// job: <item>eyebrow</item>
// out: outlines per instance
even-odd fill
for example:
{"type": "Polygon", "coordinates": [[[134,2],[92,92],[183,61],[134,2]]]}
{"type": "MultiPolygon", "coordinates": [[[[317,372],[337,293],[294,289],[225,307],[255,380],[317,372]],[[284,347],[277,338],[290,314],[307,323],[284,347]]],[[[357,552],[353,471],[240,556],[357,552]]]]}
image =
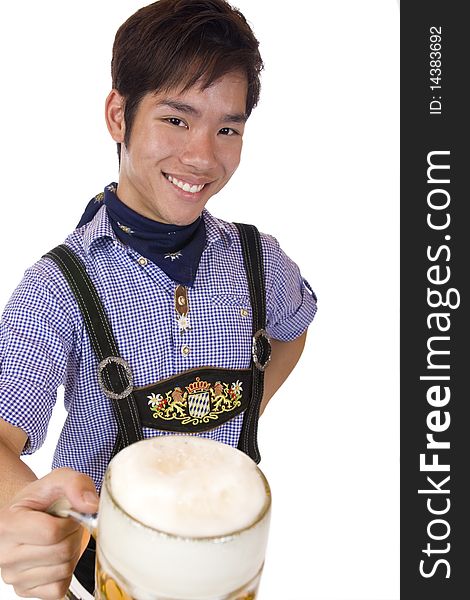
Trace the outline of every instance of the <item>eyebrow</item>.
{"type": "MultiPolygon", "coordinates": [[[[157,103],[157,106],[167,106],[171,108],[180,112],[194,116],[201,117],[201,112],[193,106],[189,104],[173,99],[168,98],[157,103]]],[[[219,122],[245,123],[247,120],[247,115],[244,113],[229,113],[222,116],[219,122]]]]}

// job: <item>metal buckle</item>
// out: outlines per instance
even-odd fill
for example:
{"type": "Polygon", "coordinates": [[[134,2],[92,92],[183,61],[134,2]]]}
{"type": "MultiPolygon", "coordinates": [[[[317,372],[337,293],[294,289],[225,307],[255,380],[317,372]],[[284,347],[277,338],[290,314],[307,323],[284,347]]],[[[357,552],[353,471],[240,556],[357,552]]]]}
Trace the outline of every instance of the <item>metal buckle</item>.
{"type": "Polygon", "coordinates": [[[107,397],[114,400],[118,400],[126,398],[133,390],[133,378],[131,369],[128,363],[123,358],[119,357],[110,356],[101,361],[98,366],[98,383],[100,388],[107,397]],[[119,393],[116,393],[108,389],[105,384],[103,377],[103,370],[111,363],[119,364],[123,367],[129,383],[123,392],[119,393]]]}
{"type": "Polygon", "coordinates": [[[271,359],[271,340],[264,329],[260,329],[253,335],[252,342],[252,355],[255,365],[260,371],[264,371],[268,365],[271,359]],[[267,358],[263,364],[259,361],[257,353],[257,343],[260,338],[264,338],[268,345],[269,353],[267,358]]]}

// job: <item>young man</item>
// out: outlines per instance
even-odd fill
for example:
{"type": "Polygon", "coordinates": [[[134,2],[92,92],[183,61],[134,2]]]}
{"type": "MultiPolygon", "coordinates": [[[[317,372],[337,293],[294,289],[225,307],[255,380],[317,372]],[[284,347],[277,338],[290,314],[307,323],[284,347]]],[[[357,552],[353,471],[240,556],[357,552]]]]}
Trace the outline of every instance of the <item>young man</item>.
{"type": "Polygon", "coordinates": [[[96,511],[97,496],[108,461],[122,447],[144,437],[172,433],[195,433],[237,446],[258,462],[257,420],[271,397],[288,376],[303,351],[307,328],[316,312],[316,299],[293,262],[282,251],[274,238],[218,220],[205,209],[206,202],[226,185],[239,164],[245,122],[258,101],[261,60],[258,43],[242,15],[222,0],[161,0],[133,14],[117,31],[112,58],[113,88],[105,102],[108,131],[119,146],[120,178],[91,200],[78,226],[62,247],[42,258],[27,273],[5,309],[0,330],[0,471],[2,475],[0,523],[0,566],[3,578],[21,595],[55,599],[65,594],[76,569],[69,597],[88,598],[93,592],[93,546],[88,549],[76,567],[83,548],[82,531],[75,523],[43,513],[56,498],[65,495],[78,511],[96,511]],[[63,384],[68,415],[54,457],[52,473],[38,481],[19,455],[34,452],[43,442],[58,387],[63,384]],[[34,410],[24,404],[25,395],[34,398],[34,410]],[[207,394],[199,394],[201,381],[207,394]]]}

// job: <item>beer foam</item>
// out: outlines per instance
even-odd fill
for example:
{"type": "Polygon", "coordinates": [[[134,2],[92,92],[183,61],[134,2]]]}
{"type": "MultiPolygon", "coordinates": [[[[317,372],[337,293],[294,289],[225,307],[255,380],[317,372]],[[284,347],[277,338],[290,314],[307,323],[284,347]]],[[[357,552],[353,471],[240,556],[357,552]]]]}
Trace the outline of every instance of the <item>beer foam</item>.
{"type": "Polygon", "coordinates": [[[224,444],[200,437],[167,435],[153,438],[136,443],[119,452],[112,461],[110,482],[112,493],[117,502],[130,516],[148,526],[170,534],[187,537],[223,536],[245,528],[257,520],[266,503],[266,491],[265,484],[254,462],[242,452],[224,444]]]}
{"type": "Polygon", "coordinates": [[[141,600],[154,600],[158,597],[191,600],[211,600],[242,595],[241,588],[248,585],[247,598],[252,593],[263,566],[270,521],[270,492],[264,477],[252,460],[238,450],[215,441],[193,436],[173,436],[160,436],[135,443],[118,453],[111,462],[101,492],[98,522],[97,555],[104,581],[109,576],[132,597],[141,600]]]}

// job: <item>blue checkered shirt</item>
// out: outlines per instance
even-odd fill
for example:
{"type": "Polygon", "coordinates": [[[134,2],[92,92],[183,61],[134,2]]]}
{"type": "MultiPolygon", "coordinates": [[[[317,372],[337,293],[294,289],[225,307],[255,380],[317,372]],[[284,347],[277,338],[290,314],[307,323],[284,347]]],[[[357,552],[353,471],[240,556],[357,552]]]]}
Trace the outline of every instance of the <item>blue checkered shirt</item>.
{"type": "MultiPolygon", "coordinates": [[[[217,219],[204,210],[207,240],[194,285],[188,291],[190,329],[181,334],[174,302],[175,283],[153,263],[120,242],[116,237],[107,218],[106,207],[102,207],[90,223],[74,231],[65,241],[82,260],[97,289],[112,327],[121,356],[130,363],[136,387],[152,384],[186,370],[203,366],[238,369],[250,367],[252,326],[249,293],[238,234],[235,225],[217,219]]],[[[99,488],[116,439],[117,429],[111,404],[100,389],[97,380],[97,363],[77,304],[59,269],[50,259],[43,258],[28,270],[6,307],[0,325],[0,417],[25,431],[29,437],[23,453],[31,454],[43,444],[59,386],[64,385],[65,407],[68,413],[53,459],[53,468],[68,466],[91,476],[99,488]]],[[[272,338],[285,341],[294,339],[306,330],[316,313],[316,298],[296,266],[281,249],[273,237],[262,234],[267,298],[267,331],[272,338]]],[[[234,446],[238,444],[243,414],[212,430],[199,434],[234,446]]],[[[144,437],[159,435],[158,431],[144,428],[144,437]]]]}

